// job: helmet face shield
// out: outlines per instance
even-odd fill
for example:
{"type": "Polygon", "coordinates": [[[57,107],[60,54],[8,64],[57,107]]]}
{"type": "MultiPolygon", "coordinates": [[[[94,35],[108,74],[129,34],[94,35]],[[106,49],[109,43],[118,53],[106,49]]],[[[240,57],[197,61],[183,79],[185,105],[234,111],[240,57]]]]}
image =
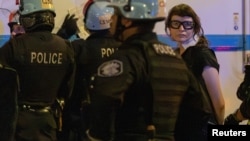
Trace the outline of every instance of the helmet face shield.
{"type": "Polygon", "coordinates": [[[47,12],[41,11],[43,12],[38,12],[31,14],[22,16],[24,15],[21,15],[20,18],[20,22],[25,29],[25,31],[30,31],[34,29],[42,26],[44,27],[44,26],[48,27],[49,30],[52,30],[54,27],[54,17],[53,13],[52,13],[48,11],[47,12]]]}
{"type": "Polygon", "coordinates": [[[46,11],[51,11],[54,15],[55,17],[56,13],[55,15],[55,10],[53,6],[53,0],[21,0],[21,4],[19,10],[20,8],[20,14],[23,15],[31,14],[35,12],[46,11]]]}
{"type": "Polygon", "coordinates": [[[110,2],[110,6],[115,7],[117,7],[125,18],[137,20],[155,20],[157,21],[164,20],[166,15],[165,4],[165,0],[130,0],[132,1],[126,0],[111,0],[110,2]]]}

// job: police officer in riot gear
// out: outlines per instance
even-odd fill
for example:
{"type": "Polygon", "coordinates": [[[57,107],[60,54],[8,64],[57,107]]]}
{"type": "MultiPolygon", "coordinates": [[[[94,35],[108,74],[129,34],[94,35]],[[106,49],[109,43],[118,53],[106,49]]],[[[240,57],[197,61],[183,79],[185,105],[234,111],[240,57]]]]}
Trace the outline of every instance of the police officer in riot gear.
{"type": "MultiPolygon", "coordinates": [[[[88,88],[89,83],[91,74],[95,72],[99,64],[100,60],[107,58],[117,50],[117,48],[120,44],[120,42],[117,42],[110,33],[109,29],[110,27],[110,19],[113,12],[113,8],[107,7],[108,2],[95,2],[92,0],[86,2],[83,8],[83,13],[84,17],[83,21],[85,26],[85,29],[89,32],[89,36],[85,40],[80,38],[72,41],[72,44],[75,50],[76,56],[76,63],[77,65],[74,90],[71,99],[65,103],[63,121],[63,134],[62,140],[77,141],[82,141],[82,138],[86,138],[85,131],[89,124],[89,104],[90,102],[88,88]]],[[[66,31],[73,31],[74,29],[71,30],[67,29],[63,29],[66,31]]],[[[71,21],[73,20],[71,17],[71,21]]]]}
{"type": "Polygon", "coordinates": [[[238,109],[233,113],[228,115],[225,119],[224,124],[227,125],[239,125],[241,121],[248,120],[248,123],[246,124],[250,124],[249,119],[250,121],[250,65],[245,65],[245,74],[243,82],[240,85],[237,90],[237,97],[242,101],[238,109]]]}
{"type": "Polygon", "coordinates": [[[175,53],[171,47],[162,43],[157,39],[157,35],[153,31],[155,23],[165,19],[165,4],[164,0],[131,0],[127,1],[121,0],[113,0],[109,6],[114,7],[116,13],[112,16],[111,31],[115,37],[123,42],[118,51],[98,66],[97,74],[92,75],[90,87],[91,111],[91,122],[90,127],[87,133],[89,140],[96,141],[102,140],[105,141],[113,140],[118,141],[147,141],[150,139],[155,139],[158,141],[174,141],[174,131],[180,105],[184,95],[191,89],[195,94],[199,92],[199,88],[195,79],[192,75],[179,55],[175,53]]]}
{"type": "Polygon", "coordinates": [[[53,6],[52,0],[21,0],[20,11],[20,22],[24,28],[26,33],[17,37],[10,39],[0,50],[0,62],[7,66],[13,67],[18,72],[20,83],[20,92],[18,95],[18,116],[15,135],[15,141],[57,141],[56,132],[56,124],[52,113],[51,112],[51,106],[57,97],[69,98],[72,91],[73,85],[75,67],[74,56],[74,51],[69,41],[65,40],[58,36],[51,33],[54,26],[54,19],[56,15],[53,6]]]}

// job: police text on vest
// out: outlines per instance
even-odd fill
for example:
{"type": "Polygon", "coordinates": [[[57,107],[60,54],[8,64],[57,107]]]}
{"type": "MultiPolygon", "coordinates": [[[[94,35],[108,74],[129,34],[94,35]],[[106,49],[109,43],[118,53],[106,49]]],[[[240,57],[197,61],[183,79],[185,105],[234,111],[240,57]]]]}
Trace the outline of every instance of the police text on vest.
{"type": "Polygon", "coordinates": [[[62,55],[64,54],[60,53],[56,53],[40,52],[31,52],[31,63],[46,64],[62,64],[62,55]]]}

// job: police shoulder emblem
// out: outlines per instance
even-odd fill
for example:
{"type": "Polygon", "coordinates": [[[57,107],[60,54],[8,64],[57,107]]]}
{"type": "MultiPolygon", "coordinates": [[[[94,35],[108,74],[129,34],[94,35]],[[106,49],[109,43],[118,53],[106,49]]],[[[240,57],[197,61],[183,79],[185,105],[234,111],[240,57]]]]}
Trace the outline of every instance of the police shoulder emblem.
{"type": "Polygon", "coordinates": [[[113,60],[105,62],[98,67],[98,76],[107,77],[116,76],[120,75],[123,71],[123,63],[121,61],[117,60],[113,60]]]}

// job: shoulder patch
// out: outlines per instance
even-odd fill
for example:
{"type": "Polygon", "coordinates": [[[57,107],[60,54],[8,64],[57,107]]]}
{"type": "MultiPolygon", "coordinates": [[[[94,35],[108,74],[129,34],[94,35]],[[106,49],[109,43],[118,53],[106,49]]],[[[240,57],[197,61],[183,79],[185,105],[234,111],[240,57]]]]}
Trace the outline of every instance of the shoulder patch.
{"type": "Polygon", "coordinates": [[[116,60],[113,60],[105,62],[98,67],[98,76],[107,77],[116,76],[120,75],[123,71],[123,63],[120,61],[116,60]]]}

